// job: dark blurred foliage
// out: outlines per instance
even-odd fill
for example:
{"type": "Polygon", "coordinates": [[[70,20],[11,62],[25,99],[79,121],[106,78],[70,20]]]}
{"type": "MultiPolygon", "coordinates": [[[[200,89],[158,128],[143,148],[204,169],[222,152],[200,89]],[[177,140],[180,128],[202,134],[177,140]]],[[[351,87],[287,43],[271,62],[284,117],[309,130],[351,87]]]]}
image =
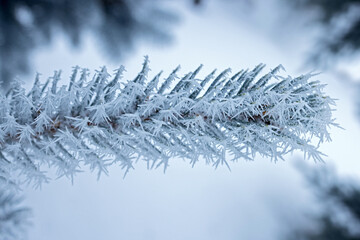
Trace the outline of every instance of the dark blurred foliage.
{"type": "MultiPolygon", "coordinates": [[[[307,63],[314,64],[319,67],[332,68],[335,63],[340,63],[348,58],[357,61],[360,57],[360,0],[296,0],[294,5],[301,6],[301,10],[310,11],[315,14],[315,22],[320,23],[320,25],[324,31],[317,41],[307,62],[307,63]]],[[[360,100],[359,96],[360,90],[360,85],[358,82],[360,75],[356,76],[357,79],[352,79],[346,72],[342,72],[338,68],[335,72],[340,80],[355,87],[357,92],[355,96],[357,116],[360,120],[360,100]]]]}
{"type": "Polygon", "coordinates": [[[5,240],[12,240],[23,239],[27,229],[30,224],[28,219],[31,217],[31,213],[30,209],[21,206],[22,199],[17,196],[13,193],[6,191],[2,186],[0,189],[0,239],[5,240]]]}
{"type": "Polygon", "coordinates": [[[360,186],[357,182],[343,179],[338,179],[333,171],[322,169],[322,171],[314,170],[308,167],[302,167],[301,169],[306,178],[306,179],[310,186],[314,191],[318,200],[323,208],[323,210],[320,216],[313,216],[309,221],[312,226],[304,229],[298,229],[291,233],[286,239],[307,240],[360,240],[360,186]]]}
{"type": "Polygon", "coordinates": [[[314,60],[318,63],[325,63],[329,61],[328,57],[337,57],[347,55],[352,55],[360,50],[360,0],[297,0],[295,2],[306,10],[315,10],[318,17],[315,19],[320,22],[325,28],[325,33],[318,43],[315,50],[314,60]]]}
{"type": "Polygon", "coordinates": [[[131,50],[138,39],[145,39],[154,42],[167,42],[170,38],[168,26],[176,18],[173,14],[161,9],[161,1],[131,0],[0,0],[0,76],[4,89],[8,87],[10,81],[18,74],[27,72],[30,67],[30,54],[35,47],[42,46],[51,42],[58,32],[64,32],[74,46],[80,45],[87,30],[91,30],[111,58],[118,60],[131,50]]]}

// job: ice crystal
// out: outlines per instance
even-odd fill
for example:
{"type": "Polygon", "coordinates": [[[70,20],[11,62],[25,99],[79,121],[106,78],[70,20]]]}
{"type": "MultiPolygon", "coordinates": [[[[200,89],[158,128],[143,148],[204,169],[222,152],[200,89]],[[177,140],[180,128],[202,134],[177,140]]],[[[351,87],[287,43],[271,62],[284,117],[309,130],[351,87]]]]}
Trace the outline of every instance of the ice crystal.
{"type": "Polygon", "coordinates": [[[317,160],[321,160],[318,144],[312,141],[313,137],[320,143],[329,139],[328,127],[334,123],[331,113],[334,101],[322,92],[324,85],[312,80],[313,74],[306,74],[295,78],[289,77],[281,77],[278,73],[283,67],[280,65],[262,77],[257,77],[265,65],[261,63],[252,70],[243,70],[232,75],[229,68],[217,75],[214,70],[202,80],[197,77],[203,65],[179,79],[177,75],[180,68],[176,68],[168,77],[161,81],[160,73],[153,78],[148,78],[149,70],[149,61],[146,56],[141,72],[132,80],[120,82],[124,67],[117,69],[112,80],[105,67],[98,71],[93,78],[89,79],[88,70],[75,67],[68,87],[57,87],[61,73],[56,71],[51,80],[42,85],[38,75],[31,91],[27,94],[17,81],[5,96],[0,96],[0,169],[6,183],[26,180],[38,184],[47,180],[47,176],[40,169],[43,164],[56,168],[59,176],[71,177],[86,165],[100,174],[107,173],[106,167],[117,162],[128,173],[136,159],[147,161],[149,168],[163,166],[166,170],[170,158],[178,157],[188,159],[192,165],[202,159],[216,167],[224,164],[228,166],[227,160],[252,159],[258,154],[276,160],[295,150],[302,150],[304,154],[317,160]]]}

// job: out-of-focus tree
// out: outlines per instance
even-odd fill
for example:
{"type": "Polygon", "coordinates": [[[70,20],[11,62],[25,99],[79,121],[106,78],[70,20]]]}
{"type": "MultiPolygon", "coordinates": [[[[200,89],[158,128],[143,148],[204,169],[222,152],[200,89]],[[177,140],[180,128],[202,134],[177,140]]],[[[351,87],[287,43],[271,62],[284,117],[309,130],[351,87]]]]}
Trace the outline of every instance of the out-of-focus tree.
{"type": "Polygon", "coordinates": [[[318,43],[315,47],[315,54],[312,56],[316,63],[325,64],[341,56],[357,54],[360,49],[360,0],[297,0],[296,3],[298,7],[299,5],[306,11],[316,12],[315,18],[324,28],[325,34],[319,39],[318,43]]]}
{"type": "Polygon", "coordinates": [[[13,240],[24,239],[23,237],[25,236],[27,227],[29,226],[29,219],[31,215],[30,209],[21,206],[22,199],[16,196],[15,194],[8,191],[2,186],[0,189],[0,239],[5,240],[13,240]]]}
{"type": "Polygon", "coordinates": [[[16,74],[27,72],[30,68],[29,55],[35,47],[50,43],[53,38],[57,36],[57,32],[63,32],[68,36],[74,46],[78,46],[83,39],[84,32],[91,30],[103,46],[103,50],[112,58],[118,60],[132,48],[138,39],[144,38],[156,42],[163,42],[169,40],[168,23],[175,19],[173,14],[160,8],[160,1],[130,0],[0,0],[0,80],[6,90],[16,74]]]}
{"type": "Polygon", "coordinates": [[[298,229],[288,235],[285,239],[308,240],[360,240],[360,186],[353,181],[346,181],[337,178],[335,173],[323,167],[320,172],[306,167],[301,169],[310,185],[314,190],[318,199],[321,201],[323,209],[322,209],[321,214],[310,219],[311,226],[303,229],[298,229]]]}
{"type": "MultiPolygon", "coordinates": [[[[360,56],[360,0],[297,0],[290,3],[303,10],[304,16],[309,16],[310,22],[319,24],[323,31],[323,32],[316,41],[316,45],[311,49],[311,53],[307,62],[318,67],[324,67],[329,70],[343,83],[345,83],[352,88],[356,90],[354,96],[356,107],[356,114],[359,120],[360,118],[360,98],[359,100],[360,86],[359,81],[360,75],[352,76],[346,71],[336,67],[344,61],[351,60],[355,62],[360,56]]],[[[299,8],[296,9],[297,12],[299,8]]]]}

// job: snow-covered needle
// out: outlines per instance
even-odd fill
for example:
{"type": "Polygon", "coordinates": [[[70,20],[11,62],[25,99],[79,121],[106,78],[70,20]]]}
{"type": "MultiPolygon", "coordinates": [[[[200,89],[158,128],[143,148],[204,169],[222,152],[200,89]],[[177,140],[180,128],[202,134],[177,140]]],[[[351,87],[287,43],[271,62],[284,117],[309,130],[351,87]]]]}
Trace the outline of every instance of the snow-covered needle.
{"type": "Polygon", "coordinates": [[[0,172],[7,177],[2,179],[5,184],[24,180],[43,181],[42,163],[55,168],[60,175],[72,177],[81,167],[88,166],[99,174],[108,172],[106,168],[112,163],[119,164],[127,172],[133,168],[134,160],[141,159],[148,162],[148,168],[163,166],[165,170],[171,163],[170,159],[176,157],[188,159],[192,165],[202,159],[216,167],[223,164],[228,166],[228,160],[251,159],[257,154],[276,160],[295,150],[303,151],[306,156],[321,160],[321,154],[318,150],[318,145],[313,139],[319,142],[330,139],[328,131],[329,125],[335,125],[331,112],[334,101],[323,93],[324,85],[312,80],[313,75],[308,74],[297,77],[281,77],[278,73],[283,67],[280,65],[262,77],[257,77],[266,65],[260,64],[252,70],[242,70],[231,76],[231,70],[227,69],[216,76],[215,71],[203,78],[198,77],[201,66],[181,78],[177,77],[180,68],[178,67],[162,80],[160,73],[149,79],[149,61],[146,56],[141,72],[132,80],[125,81],[121,79],[125,67],[120,67],[112,78],[104,66],[91,80],[86,69],[74,68],[69,87],[57,87],[60,77],[60,72],[56,72],[48,87],[44,88],[39,79],[39,74],[31,91],[27,95],[19,82],[15,82],[8,93],[0,97],[0,172]]]}

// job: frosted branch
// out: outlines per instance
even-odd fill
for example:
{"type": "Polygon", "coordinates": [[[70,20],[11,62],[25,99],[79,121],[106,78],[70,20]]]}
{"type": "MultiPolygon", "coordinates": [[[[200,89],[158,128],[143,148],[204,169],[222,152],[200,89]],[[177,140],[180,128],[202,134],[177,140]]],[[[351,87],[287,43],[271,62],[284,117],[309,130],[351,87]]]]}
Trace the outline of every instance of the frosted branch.
{"type": "Polygon", "coordinates": [[[256,154],[276,160],[295,150],[303,151],[306,156],[321,160],[321,154],[318,150],[318,144],[312,141],[313,137],[319,143],[331,139],[327,130],[330,125],[335,125],[331,116],[333,100],[322,92],[324,86],[317,81],[311,81],[312,73],[293,78],[276,75],[282,69],[281,65],[262,77],[257,77],[265,65],[261,64],[250,70],[241,71],[231,76],[231,70],[227,69],[216,76],[214,71],[203,79],[196,78],[202,66],[180,78],[177,77],[179,66],[163,81],[160,73],[149,79],[149,62],[146,58],[141,71],[134,79],[126,82],[122,80],[123,67],[118,68],[112,78],[104,66],[91,80],[87,70],[74,67],[69,86],[57,87],[61,72],[56,72],[51,80],[42,85],[38,75],[31,90],[27,95],[19,82],[15,82],[7,95],[0,96],[0,171],[3,181],[10,183],[24,180],[40,184],[47,180],[47,175],[40,170],[43,164],[56,168],[59,176],[67,176],[71,178],[85,164],[100,174],[107,173],[106,167],[111,164],[119,163],[126,173],[134,167],[134,161],[140,158],[148,163],[149,168],[163,166],[166,170],[170,158],[178,157],[188,159],[193,164],[202,159],[216,167],[220,164],[228,165],[227,160],[254,159],[256,154]]]}

